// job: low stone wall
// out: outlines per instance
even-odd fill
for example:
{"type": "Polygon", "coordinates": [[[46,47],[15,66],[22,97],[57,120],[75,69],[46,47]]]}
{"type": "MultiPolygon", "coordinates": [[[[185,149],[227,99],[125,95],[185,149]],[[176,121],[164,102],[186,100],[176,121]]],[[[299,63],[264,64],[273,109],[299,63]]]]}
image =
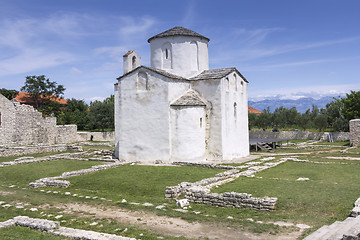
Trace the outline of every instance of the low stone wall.
{"type": "Polygon", "coordinates": [[[116,167],[121,166],[122,166],[129,163],[127,162],[122,162],[116,161],[118,162],[112,163],[92,166],[91,168],[62,173],[62,175],[54,177],[43,178],[39,179],[34,182],[29,183],[29,187],[35,188],[44,187],[63,187],[67,188],[71,185],[69,181],[64,180],[60,180],[58,179],[63,179],[75,176],[78,176],[87,174],[116,167]]]}
{"type": "Polygon", "coordinates": [[[107,141],[114,142],[115,140],[115,132],[77,132],[79,141],[89,141],[91,140],[91,136],[93,136],[93,141],[107,141]]]}
{"type": "Polygon", "coordinates": [[[349,124],[350,128],[350,142],[352,146],[360,146],[360,119],[352,119],[354,120],[350,120],[349,124]]]}
{"type": "Polygon", "coordinates": [[[28,154],[44,153],[48,152],[52,152],[73,151],[82,151],[82,150],[81,146],[69,145],[64,144],[50,145],[46,145],[38,144],[40,145],[36,145],[18,146],[19,147],[11,146],[0,146],[0,157],[13,156],[18,156],[28,154]]]}
{"type": "Polygon", "coordinates": [[[258,210],[274,210],[277,202],[277,198],[267,198],[269,197],[261,198],[256,198],[251,196],[253,195],[246,193],[226,192],[221,194],[213,193],[206,192],[203,188],[195,187],[191,187],[186,193],[185,197],[191,202],[205,204],[215,206],[224,207],[247,208],[258,210]]]}
{"type": "Polygon", "coordinates": [[[201,163],[185,162],[175,162],[171,163],[174,165],[185,166],[191,166],[202,167],[211,168],[228,169],[235,169],[236,167],[229,165],[222,165],[206,163],[201,163]]]}
{"type": "Polygon", "coordinates": [[[91,240],[95,239],[102,240],[137,240],[133,238],[124,237],[112,234],[102,233],[86,230],[77,229],[64,227],[61,227],[59,221],[53,221],[45,219],[30,218],[26,216],[18,216],[4,222],[0,222],[0,229],[5,227],[18,226],[27,227],[39,231],[47,233],[58,236],[63,236],[67,238],[78,239],[91,240]]]}
{"type": "MultiPolygon", "coordinates": [[[[252,139],[261,139],[263,138],[268,139],[272,139],[276,138],[279,139],[285,139],[294,140],[298,139],[309,140],[319,140],[328,141],[329,139],[329,132],[319,132],[297,131],[282,131],[278,132],[266,131],[249,131],[249,138],[252,139]]],[[[332,132],[333,140],[336,141],[348,141],[350,138],[350,133],[348,132],[332,132]]]]}

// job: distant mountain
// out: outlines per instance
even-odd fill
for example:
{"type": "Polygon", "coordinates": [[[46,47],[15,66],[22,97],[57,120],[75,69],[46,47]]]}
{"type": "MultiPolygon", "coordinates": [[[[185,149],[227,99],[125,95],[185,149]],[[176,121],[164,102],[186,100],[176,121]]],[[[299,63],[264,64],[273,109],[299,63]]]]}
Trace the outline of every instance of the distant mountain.
{"type": "Polygon", "coordinates": [[[316,105],[319,109],[321,108],[325,108],[327,103],[333,102],[334,98],[330,96],[326,96],[321,98],[317,100],[313,98],[300,98],[296,100],[286,99],[267,99],[259,101],[250,101],[248,102],[249,106],[253,107],[261,111],[269,106],[270,107],[270,111],[272,112],[277,108],[282,106],[289,109],[295,106],[299,113],[304,113],[307,109],[312,108],[312,105],[316,105]]]}

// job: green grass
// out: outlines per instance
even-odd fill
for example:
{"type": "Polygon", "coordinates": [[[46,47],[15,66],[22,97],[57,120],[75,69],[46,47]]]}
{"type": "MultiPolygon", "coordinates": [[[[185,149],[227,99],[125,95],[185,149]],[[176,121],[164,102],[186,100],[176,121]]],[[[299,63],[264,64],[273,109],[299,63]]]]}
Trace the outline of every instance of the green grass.
{"type": "Polygon", "coordinates": [[[337,146],[350,146],[350,141],[342,141],[334,142],[330,142],[324,141],[326,142],[320,142],[313,144],[316,145],[322,145],[337,146]]]}
{"type": "Polygon", "coordinates": [[[86,193],[96,194],[100,196],[115,200],[121,200],[124,198],[131,201],[148,202],[157,204],[164,202],[165,186],[174,186],[184,181],[193,182],[209,177],[213,177],[216,173],[223,172],[223,170],[197,167],[192,167],[184,166],[180,167],[162,166],[127,165],[91,174],[69,178],[72,184],[69,190],[78,189],[83,192],[86,193]]]}
{"type": "Polygon", "coordinates": [[[116,148],[113,146],[106,146],[98,145],[94,146],[90,145],[82,145],[83,151],[86,151],[90,149],[105,150],[113,150],[116,148]]]}
{"type": "MultiPolygon", "coordinates": [[[[114,201],[110,202],[95,200],[90,200],[57,194],[46,194],[34,189],[8,188],[11,183],[21,187],[27,187],[28,183],[40,178],[59,175],[63,172],[87,168],[102,163],[89,161],[63,160],[20,165],[0,168],[0,200],[12,203],[21,201],[35,207],[47,204],[51,207],[47,212],[54,214],[59,210],[53,207],[67,203],[84,203],[102,208],[107,206],[124,208],[130,210],[149,211],[158,215],[182,218],[188,221],[219,223],[230,226],[238,227],[258,233],[265,232],[277,233],[281,231],[294,231],[290,228],[282,228],[269,224],[259,224],[245,219],[252,218],[256,221],[283,221],[297,223],[303,223],[313,226],[312,231],[325,224],[330,224],[335,221],[345,219],[348,215],[353,206],[354,201],[359,197],[360,181],[360,161],[326,159],[327,156],[354,157],[360,157],[360,147],[350,149],[345,153],[341,152],[342,148],[330,148],[325,149],[310,150],[287,150],[283,153],[312,153],[307,155],[298,155],[300,159],[321,162],[330,162],[334,164],[322,164],[302,162],[288,162],[256,174],[257,178],[249,178],[243,177],[212,190],[219,193],[230,191],[251,193],[254,197],[279,197],[276,211],[263,212],[247,209],[223,208],[192,203],[188,213],[180,213],[171,210],[176,208],[174,200],[164,200],[165,186],[173,186],[185,181],[193,182],[210,177],[226,170],[192,167],[127,165],[90,174],[67,179],[73,184],[68,189],[44,188],[46,190],[75,193],[85,195],[103,197],[114,201]],[[167,203],[166,211],[149,207],[130,205],[129,201],[141,203],[149,202],[156,205],[167,203]],[[308,177],[311,181],[299,182],[295,181],[300,177],[308,177]],[[121,203],[122,198],[127,199],[128,203],[121,203]],[[7,195],[1,195],[1,192],[12,192],[7,195]],[[202,214],[196,215],[191,211],[198,211],[202,214]],[[226,219],[231,215],[233,219],[226,219]],[[279,178],[284,180],[275,180],[279,178]]],[[[125,236],[139,238],[140,232],[145,235],[140,239],[156,239],[158,235],[145,230],[140,227],[131,227],[120,224],[110,219],[96,219],[92,216],[82,217],[72,215],[63,217],[67,222],[60,225],[65,226],[123,235],[118,229],[129,229],[125,236]],[[89,222],[95,220],[104,226],[89,226],[89,222]]],[[[42,217],[37,213],[12,208],[6,209],[1,209],[0,222],[19,215],[27,215],[31,217],[42,217]]],[[[20,240],[22,235],[27,239],[42,239],[36,236],[37,232],[10,228],[0,231],[0,236],[12,236],[11,231],[20,240]]],[[[340,142],[336,146],[346,146],[347,142],[340,142]]],[[[46,235],[47,239],[51,239],[52,235],[46,235]]],[[[97,146],[87,146],[91,148],[100,148],[97,146]]],[[[282,157],[276,155],[276,160],[282,157]]]]}
{"type": "Polygon", "coordinates": [[[56,236],[49,234],[35,231],[25,227],[16,226],[12,227],[4,228],[0,229],[0,239],[13,240],[59,240],[68,239],[68,238],[56,236]]]}
{"type": "Polygon", "coordinates": [[[89,168],[94,165],[103,164],[102,162],[89,161],[67,160],[56,160],[54,161],[50,161],[37,163],[17,165],[0,168],[0,182],[3,184],[13,184],[21,186],[27,186],[31,182],[44,177],[51,177],[60,175],[64,172],[78,170],[82,169],[89,168]]]}
{"type": "Polygon", "coordinates": [[[232,191],[252,193],[254,197],[262,197],[266,196],[278,198],[277,210],[263,214],[263,219],[281,220],[293,222],[301,222],[318,227],[324,224],[329,224],[336,220],[342,220],[347,217],[353,206],[354,201],[359,197],[360,177],[358,173],[360,170],[360,165],[322,164],[318,164],[299,162],[287,162],[285,163],[257,174],[257,176],[263,178],[247,178],[243,177],[220,187],[214,191],[219,193],[232,191]],[[305,177],[310,178],[310,181],[294,181],[300,177],[305,177]],[[272,178],[289,179],[287,180],[276,180],[272,178]]]}

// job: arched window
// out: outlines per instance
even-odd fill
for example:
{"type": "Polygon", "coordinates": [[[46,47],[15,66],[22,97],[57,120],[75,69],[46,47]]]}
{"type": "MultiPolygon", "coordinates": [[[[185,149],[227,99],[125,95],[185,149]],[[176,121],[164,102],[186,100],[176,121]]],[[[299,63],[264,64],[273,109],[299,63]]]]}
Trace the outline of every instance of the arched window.
{"type": "Polygon", "coordinates": [[[233,76],[234,77],[235,91],[237,91],[238,90],[237,85],[237,77],[235,73],[233,76]]]}
{"type": "Polygon", "coordinates": [[[237,104],[238,103],[234,102],[234,116],[235,122],[237,119],[237,104]]]}
{"type": "Polygon", "coordinates": [[[168,42],[167,42],[163,44],[162,49],[163,54],[162,61],[162,68],[165,69],[171,69],[172,67],[172,51],[171,44],[168,42]]]}
{"type": "Polygon", "coordinates": [[[196,71],[198,71],[198,46],[196,42],[194,41],[190,43],[190,54],[191,52],[190,59],[190,64],[191,70],[196,71]]]}
{"type": "Polygon", "coordinates": [[[142,91],[150,90],[149,89],[148,77],[147,74],[144,72],[139,72],[138,75],[137,86],[137,90],[142,91]]]}
{"type": "Polygon", "coordinates": [[[132,69],[135,69],[136,67],[136,56],[133,56],[132,59],[132,69]]]}

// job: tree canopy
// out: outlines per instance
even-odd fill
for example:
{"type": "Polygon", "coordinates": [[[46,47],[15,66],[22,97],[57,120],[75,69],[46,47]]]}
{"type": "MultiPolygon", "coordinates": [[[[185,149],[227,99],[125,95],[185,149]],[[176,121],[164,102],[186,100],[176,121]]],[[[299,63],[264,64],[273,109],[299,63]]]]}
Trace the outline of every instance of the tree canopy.
{"type": "Polygon", "coordinates": [[[35,103],[35,108],[37,109],[44,103],[50,103],[46,100],[55,100],[55,99],[63,96],[65,89],[63,85],[59,85],[55,82],[51,81],[44,75],[39,75],[41,76],[27,76],[25,82],[25,86],[21,87],[21,91],[24,91],[28,93],[35,103]]]}
{"type": "Polygon", "coordinates": [[[7,98],[7,99],[11,100],[15,98],[18,94],[19,92],[16,90],[10,90],[3,88],[0,89],[0,94],[1,94],[7,98]]]}
{"type": "Polygon", "coordinates": [[[334,131],[349,131],[349,122],[351,119],[360,118],[360,91],[351,91],[346,97],[338,98],[334,98],[334,100],[326,105],[326,108],[319,109],[318,107],[313,105],[311,109],[307,109],[305,113],[299,113],[295,108],[287,109],[283,107],[276,108],[272,114],[268,108],[263,110],[263,113],[258,115],[253,114],[249,114],[249,125],[250,129],[255,127],[262,128],[266,128],[271,127],[287,129],[296,128],[300,128],[304,131],[311,128],[323,131],[326,129],[330,129],[334,131]]]}

